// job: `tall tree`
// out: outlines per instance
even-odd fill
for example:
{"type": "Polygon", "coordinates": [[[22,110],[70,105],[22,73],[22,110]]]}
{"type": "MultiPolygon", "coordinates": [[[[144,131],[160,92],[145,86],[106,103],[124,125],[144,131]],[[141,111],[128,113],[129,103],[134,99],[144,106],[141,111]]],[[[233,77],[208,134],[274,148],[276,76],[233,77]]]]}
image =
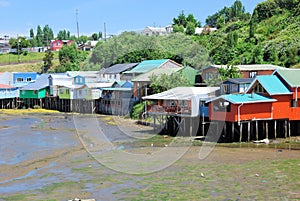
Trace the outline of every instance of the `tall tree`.
{"type": "Polygon", "coordinates": [[[34,38],[34,31],[31,27],[30,32],[30,38],[34,38]]]}
{"type": "Polygon", "coordinates": [[[42,29],[40,25],[38,25],[37,28],[37,32],[36,37],[37,45],[39,46],[43,46],[43,33],[42,29]]]}

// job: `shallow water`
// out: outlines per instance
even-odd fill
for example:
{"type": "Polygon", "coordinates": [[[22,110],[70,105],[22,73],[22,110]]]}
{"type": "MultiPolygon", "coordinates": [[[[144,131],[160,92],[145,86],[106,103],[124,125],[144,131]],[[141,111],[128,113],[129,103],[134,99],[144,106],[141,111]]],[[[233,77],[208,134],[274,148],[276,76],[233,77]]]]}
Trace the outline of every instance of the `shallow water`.
{"type": "Polygon", "coordinates": [[[59,130],[52,130],[47,126],[43,120],[36,118],[24,118],[16,118],[9,120],[0,121],[0,127],[5,127],[4,129],[0,129],[0,164],[10,165],[34,159],[37,153],[40,157],[44,153],[45,155],[60,149],[64,148],[78,145],[78,141],[74,140],[74,133],[65,129],[61,130],[56,126],[59,130]]]}

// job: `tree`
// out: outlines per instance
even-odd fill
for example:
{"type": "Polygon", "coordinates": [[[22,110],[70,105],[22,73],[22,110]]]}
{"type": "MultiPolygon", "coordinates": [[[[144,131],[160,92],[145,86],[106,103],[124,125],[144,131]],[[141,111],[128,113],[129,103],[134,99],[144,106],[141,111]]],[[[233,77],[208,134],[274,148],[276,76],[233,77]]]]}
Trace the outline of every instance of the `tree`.
{"type": "Polygon", "coordinates": [[[45,25],[43,29],[43,43],[45,46],[49,46],[50,42],[54,37],[52,29],[47,25],[45,25]]]}
{"type": "Polygon", "coordinates": [[[97,33],[93,33],[92,36],[91,36],[94,41],[97,41],[98,39],[98,34],[97,33]]]}
{"type": "Polygon", "coordinates": [[[184,11],[182,11],[177,18],[173,18],[173,25],[179,25],[177,26],[183,25],[181,26],[186,27],[187,20],[185,16],[184,11]]]}
{"type": "Polygon", "coordinates": [[[42,68],[42,73],[47,73],[50,68],[51,68],[53,64],[52,62],[54,58],[54,55],[52,51],[48,49],[47,51],[46,49],[45,55],[43,59],[44,64],[42,68]]]}
{"type": "Polygon", "coordinates": [[[241,76],[240,70],[236,67],[232,65],[228,65],[224,68],[219,68],[218,71],[220,78],[222,81],[226,80],[230,78],[240,78],[241,76]]]}
{"type": "Polygon", "coordinates": [[[66,30],[60,30],[58,34],[57,33],[57,38],[60,40],[69,40],[70,38],[70,32],[66,30]]]}
{"type": "Polygon", "coordinates": [[[30,38],[34,38],[34,32],[32,28],[30,30],[30,38]]]}
{"type": "Polygon", "coordinates": [[[186,33],[188,35],[194,35],[195,33],[195,29],[196,27],[194,23],[192,22],[187,22],[186,33]]]}
{"type": "Polygon", "coordinates": [[[177,61],[184,61],[188,64],[198,69],[209,64],[210,63],[208,53],[205,47],[191,37],[182,33],[176,33],[170,34],[166,36],[146,36],[142,35],[132,32],[125,32],[119,35],[108,39],[105,43],[101,43],[95,47],[90,58],[90,62],[97,64],[101,67],[107,67],[117,62],[123,62],[127,61],[134,62],[141,62],[142,58],[146,58],[165,59],[173,59],[177,61]]]}
{"type": "Polygon", "coordinates": [[[59,58],[60,66],[59,66],[54,70],[57,72],[73,71],[80,70],[81,66],[80,65],[87,57],[87,53],[86,53],[83,51],[77,50],[76,46],[73,42],[72,44],[68,46],[66,45],[61,48],[59,52],[59,58]]]}
{"type": "Polygon", "coordinates": [[[178,33],[176,32],[184,33],[184,29],[183,25],[181,25],[175,24],[173,27],[173,32],[178,33]]]}
{"type": "Polygon", "coordinates": [[[190,82],[184,77],[179,73],[172,73],[171,75],[163,74],[159,76],[153,75],[150,78],[150,85],[149,85],[152,89],[154,93],[159,93],[176,87],[185,86],[192,86],[190,82]]]}
{"type": "Polygon", "coordinates": [[[263,61],[263,52],[261,44],[259,44],[253,48],[252,55],[252,64],[261,64],[263,61]]]}
{"type": "Polygon", "coordinates": [[[250,29],[249,30],[249,38],[250,38],[254,37],[254,33],[255,34],[258,22],[258,17],[257,10],[255,9],[252,16],[250,21],[249,24],[250,29]]]}
{"type": "Polygon", "coordinates": [[[38,25],[37,28],[37,32],[36,37],[37,45],[39,46],[43,46],[43,33],[42,29],[40,25],[38,25]]]}

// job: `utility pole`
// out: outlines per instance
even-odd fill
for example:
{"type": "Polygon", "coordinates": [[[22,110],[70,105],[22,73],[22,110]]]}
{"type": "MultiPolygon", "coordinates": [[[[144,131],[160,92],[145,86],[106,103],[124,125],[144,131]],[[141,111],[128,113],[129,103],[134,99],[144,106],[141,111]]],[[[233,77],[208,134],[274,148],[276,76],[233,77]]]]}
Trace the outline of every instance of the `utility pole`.
{"type": "Polygon", "coordinates": [[[104,41],[106,41],[106,23],[104,23],[104,41]]]}
{"type": "Polygon", "coordinates": [[[78,42],[79,40],[79,30],[78,17],[78,9],[76,9],[76,18],[77,30],[78,42]]]}
{"type": "Polygon", "coordinates": [[[18,63],[20,63],[20,53],[19,46],[20,46],[19,43],[20,43],[19,39],[20,41],[19,36],[17,33],[17,45],[18,59],[18,63]]]}

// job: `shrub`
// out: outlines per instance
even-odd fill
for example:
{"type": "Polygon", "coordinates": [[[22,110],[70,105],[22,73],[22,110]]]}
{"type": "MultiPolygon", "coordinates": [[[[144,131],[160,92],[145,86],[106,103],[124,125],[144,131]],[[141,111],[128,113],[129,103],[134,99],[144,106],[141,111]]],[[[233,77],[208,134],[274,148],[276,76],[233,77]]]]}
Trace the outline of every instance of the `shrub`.
{"type": "Polygon", "coordinates": [[[42,108],[38,105],[34,105],[33,108],[36,109],[40,109],[42,108]]]}

